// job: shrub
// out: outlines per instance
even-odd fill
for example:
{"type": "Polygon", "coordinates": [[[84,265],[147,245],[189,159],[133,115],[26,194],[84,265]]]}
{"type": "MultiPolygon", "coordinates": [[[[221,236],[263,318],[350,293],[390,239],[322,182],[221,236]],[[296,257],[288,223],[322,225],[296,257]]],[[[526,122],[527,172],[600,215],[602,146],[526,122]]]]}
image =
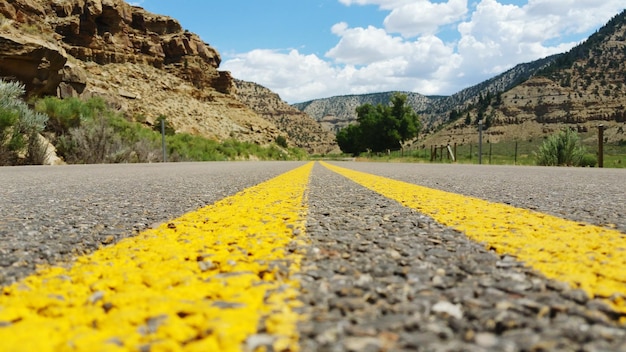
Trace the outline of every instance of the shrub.
{"type": "MultiPolygon", "coordinates": [[[[255,158],[262,159],[306,159],[306,152],[296,148],[279,148],[278,143],[282,141],[277,137],[277,143],[266,147],[251,143],[230,139],[220,143],[203,137],[184,133],[176,134],[166,118],[162,115],[157,118],[159,130],[147,128],[140,123],[130,121],[109,109],[102,99],[95,98],[85,101],[74,98],[62,99],[47,97],[34,103],[38,112],[24,115],[13,109],[0,109],[0,152],[3,143],[14,149],[29,147],[29,153],[21,153],[34,161],[45,158],[46,145],[34,145],[42,138],[30,138],[28,134],[13,132],[24,130],[18,127],[22,124],[38,126],[35,130],[41,132],[45,125],[43,118],[48,119],[45,113],[51,116],[46,130],[57,150],[57,154],[68,163],[110,163],[133,162],[156,162],[162,159],[160,128],[160,121],[165,119],[168,161],[203,161],[236,160],[255,158]]],[[[9,96],[19,96],[24,91],[19,89],[12,94],[0,94],[0,99],[9,96]]],[[[0,153],[0,158],[7,157],[7,153],[0,153]]],[[[10,162],[17,157],[16,152],[10,162]]]]}
{"type": "Polygon", "coordinates": [[[540,147],[536,155],[536,161],[538,165],[547,166],[580,166],[586,153],[586,149],[581,144],[578,134],[570,129],[566,129],[547,138],[540,147]]]}
{"type": "Polygon", "coordinates": [[[100,116],[95,119],[86,121],[80,127],[74,128],[68,133],[71,139],[62,151],[66,161],[72,163],[84,163],[88,164],[114,162],[119,162],[124,161],[122,156],[125,152],[121,140],[118,135],[115,135],[113,128],[109,125],[104,117],[100,116]]]}
{"type": "Polygon", "coordinates": [[[54,97],[45,97],[38,101],[35,105],[36,110],[49,116],[49,120],[47,125],[46,130],[57,135],[61,135],[69,133],[70,129],[79,127],[83,119],[93,119],[98,115],[111,114],[107,108],[105,102],[100,98],[92,98],[87,101],[83,101],[73,97],[65,99],[61,99],[54,97]]]}
{"type": "Polygon", "coordinates": [[[286,148],[288,147],[287,141],[285,137],[281,135],[280,135],[276,137],[275,142],[275,143],[281,147],[286,148]]]}
{"type": "Polygon", "coordinates": [[[131,122],[108,108],[103,100],[99,98],[92,98],[86,101],[75,98],[62,99],[47,97],[38,101],[35,105],[39,111],[44,111],[52,116],[47,130],[55,136],[53,142],[57,149],[57,154],[69,163],[110,163],[133,162],[152,162],[160,160],[159,135],[138,123],[131,122]]]}
{"type": "Polygon", "coordinates": [[[33,165],[43,165],[48,157],[48,143],[42,135],[36,134],[37,135],[30,136],[28,141],[28,145],[25,163],[33,165]]]}
{"type": "Polygon", "coordinates": [[[163,115],[159,115],[155,121],[154,125],[153,126],[153,130],[161,134],[162,131],[161,122],[164,121],[164,125],[165,133],[167,136],[171,136],[175,134],[175,130],[170,121],[163,115]]]}
{"type": "Polygon", "coordinates": [[[581,159],[579,166],[584,167],[595,167],[597,164],[597,157],[594,155],[589,153],[585,153],[581,159]]]}
{"type": "Polygon", "coordinates": [[[24,86],[18,83],[0,80],[0,165],[31,164],[41,164],[45,158],[45,153],[42,158],[41,154],[44,147],[41,142],[40,135],[46,124],[48,117],[44,114],[38,113],[29,108],[25,102],[19,98],[24,94],[24,86]]]}

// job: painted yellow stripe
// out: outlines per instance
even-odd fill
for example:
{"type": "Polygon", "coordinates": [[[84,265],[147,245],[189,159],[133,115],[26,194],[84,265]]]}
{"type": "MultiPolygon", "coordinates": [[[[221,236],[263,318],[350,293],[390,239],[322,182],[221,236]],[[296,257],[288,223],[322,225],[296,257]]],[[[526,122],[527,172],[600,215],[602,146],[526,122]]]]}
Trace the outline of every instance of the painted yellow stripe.
{"type": "Polygon", "coordinates": [[[16,284],[4,288],[0,297],[0,344],[2,351],[125,351],[129,350],[172,351],[237,351],[246,350],[249,336],[256,335],[256,341],[271,339],[274,351],[298,350],[296,324],[300,318],[293,310],[297,306],[298,282],[290,277],[299,267],[301,257],[284,249],[292,241],[303,241],[308,180],[313,164],[309,163],[202,209],[182,216],[159,227],[77,259],[70,267],[47,267],[16,284]]]}
{"type": "Polygon", "coordinates": [[[493,248],[500,254],[506,253],[516,257],[527,265],[541,272],[547,277],[565,282],[576,288],[581,288],[593,297],[605,298],[619,312],[626,313],[626,235],[617,231],[568,220],[528,210],[419,186],[412,184],[322,163],[326,167],[382,195],[429,216],[442,224],[459,230],[472,239],[493,248]]]}

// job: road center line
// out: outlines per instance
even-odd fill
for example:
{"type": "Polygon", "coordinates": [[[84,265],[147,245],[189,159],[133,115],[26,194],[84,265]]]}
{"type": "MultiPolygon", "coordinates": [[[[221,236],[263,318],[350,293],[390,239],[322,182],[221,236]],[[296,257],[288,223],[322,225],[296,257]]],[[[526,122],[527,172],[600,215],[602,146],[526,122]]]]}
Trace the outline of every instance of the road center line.
{"type": "Polygon", "coordinates": [[[299,316],[293,310],[300,304],[297,300],[299,283],[290,276],[299,270],[301,255],[289,252],[285,247],[293,241],[303,242],[306,214],[306,193],[313,162],[300,167],[194,212],[188,213],[161,226],[79,258],[69,267],[47,267],[13,285],[4,288],[0,297],[0,338],[3,350],[10,351],[177,350],[202,351],[237,351],[270,345],[275,350],[297,350],[298,336],[296,326],[299,316]]]}
{"type": "Polygon", "coordinates": [[[568,220],[537,212],[475,198],[433,189],[340,167],[322,162],[325,167],[342,175],[363,186],[431,217],[441,224],[451,227],[466,234],[470,238],[496,250],[500,254],[509,254],[552,279],[565,282],[576,288],[581,288],[592,297],[602,298],[612,306],[614,310],[623,314],[622,323],[626,323],[626,235],[621,232],[592,225],[568,220]]]}

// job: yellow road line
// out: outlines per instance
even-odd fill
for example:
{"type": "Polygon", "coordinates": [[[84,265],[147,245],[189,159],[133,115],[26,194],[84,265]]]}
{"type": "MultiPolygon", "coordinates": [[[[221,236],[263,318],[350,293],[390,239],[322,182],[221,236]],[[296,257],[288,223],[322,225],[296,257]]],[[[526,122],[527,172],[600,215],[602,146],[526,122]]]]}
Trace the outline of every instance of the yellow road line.
{"type": "Polygon", "coordinates": [[[293,310],[297,306],[298,282],[289,276],[299,270],[301,256],[284,249],[292,241],[302,241],[305,223],[307,186],[313,163],[309,163],[202,209],[182,216],[159,227],[77,259],[70,268],[48,267],[13,285],[3,289],[0,298],[0,343],[2,351],[122,351],[143,349],[153,351],[239,351],[255,345],[260,341],[271,341],[274,351],[297,350],[298,334],[295,325],[300,318],[293,310]]]}
{"type": "Polygon", "coordinates": [[[475,241],[481,242],[494,249],[501,254],[507,253],[516,257],[527,265],[541,272],[547,277],[565,282],[576,288],[581,288],[593,297],[605,298],[617,312],[626,313],[626,235],[620,232],[584,223],[580,223],[524,209],[419,186],[412,184],[322,163],[326,167],[382,195],[429,216],[442,224],[459,230],[475,241]]]}

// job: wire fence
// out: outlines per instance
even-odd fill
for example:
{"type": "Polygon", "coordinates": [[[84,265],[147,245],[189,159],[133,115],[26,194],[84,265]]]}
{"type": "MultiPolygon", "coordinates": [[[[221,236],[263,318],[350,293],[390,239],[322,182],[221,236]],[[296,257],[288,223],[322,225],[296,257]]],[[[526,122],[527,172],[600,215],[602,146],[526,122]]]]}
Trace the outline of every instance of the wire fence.
{"type": "MultiPolygon", "coordinates": [[[[375,159],[387,158],[391,159],[400,158],[425,162],[442,163],[450,163],[455,162],[459,163],[503,165],[536,165],[535,154],[543,142],[543,138],[526,141],[513,141],[498,143],[491,143],[487,142],[482,144],[482,153],[480,153],[481,146],[477,143],[436,145],[428,145],[406,147],[398,150],[389,150],[384,153],[367,153],[363,156],[375,159]]],[[[626,144],[614,144],[604,144],[603,154],[606,167],[626,167],[626,144]]],[[[599,145],[597,141],[589,141],[584,144],[588,153],[598,156],[599,145]]]]}

